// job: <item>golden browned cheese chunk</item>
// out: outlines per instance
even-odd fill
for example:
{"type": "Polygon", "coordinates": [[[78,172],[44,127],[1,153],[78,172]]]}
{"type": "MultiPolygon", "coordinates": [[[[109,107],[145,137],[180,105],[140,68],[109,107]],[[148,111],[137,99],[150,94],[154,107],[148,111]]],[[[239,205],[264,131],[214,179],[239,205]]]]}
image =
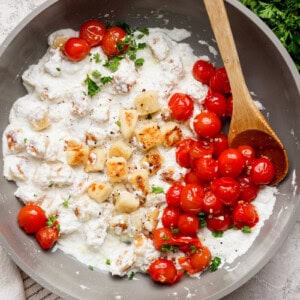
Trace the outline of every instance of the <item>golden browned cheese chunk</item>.
{"type": "Polygon", "coordinates": [[[110,195],[112,191],[112,186],[111,188],[110,184],[98,181],[95,181],[89,186],[87,191],[89,197],[99,203],[101,203],[107,200],[107,199],[110,195]]]}
{"type": "Polygon", "coordinates": [[[89,152],[89,147],[86,145],[79,144],[74,141],[68,141],[66,147],[66,154],[67,162],[68,164],[73,166],[76,165],[80,165],[85,164],[88,158],[89,152]]]}
{"type": "Polygon", "coordinates": [[[138,120],[138,112],[135,110],[121,110],[120,115],[120,130],[124,138],[127,139],[131,138],[134,132],[134,130],[138,120]]]}
{"type": "Polygon", "coordinates": [[[182,131],[178,124],[177,124],[173,122],[168,122],[162,126],[161,130],[163,138],[163,144],[164,146],[169,148],[177,145],[181,140],[183,136],[182,131]]]}
{"type": "Polygon", "coordinates": [[[107,174],[109,178],[109,181],[114,183],[117,182],[121,182],[127,180],[128,175],[127,164],[125,158],[121,157],[114,157],[108,159],[106,164],[107,170],[107,174]]]}
{"type": "Polygon", "coordinates": [[[152,176],[156,174],[161,168],[164,160],[159,151],[155,148],[149,150],[140,162],[142,167],[147,170],[150,176],[152,176]]]}
{"type": "Polygon", "coordinates": [[[105,166],[105,164],[107,157],[107,150],[103,148],[93,148],[95,149],[91,149],[89,153],[88,158],[84,167],[84,171],[87,172],[96,172],[103,171],[105,166]]]}
{"type": "Polygon", "coordinates": [[[157,123],[153,122],[147,124],[136,129],[135,132],[138,141],[142,146],[144,150],[148,150],[161,144],[162,142],[162,137],[161,133],[160,128],[157,123]]]}
{"type": "Polygon", "coordinates": [[[142,191],[143,194],[147,194],[149,190],[149,185],[148,172],[145,170],[137,170],[129,174],[128,179],[128,180],[133,186],[136,190],[138,190],[142,191]]]}
{"type": "Polygon", "coordinates": [[[140,115],[148,115],[156,112],[160,110],[160,106],[158,100],[158,93],[155,91],[143,91],[145,92],[141,92],[140,94],[136,96],[135,101],[136,107],[139,114],[140,115]]]}

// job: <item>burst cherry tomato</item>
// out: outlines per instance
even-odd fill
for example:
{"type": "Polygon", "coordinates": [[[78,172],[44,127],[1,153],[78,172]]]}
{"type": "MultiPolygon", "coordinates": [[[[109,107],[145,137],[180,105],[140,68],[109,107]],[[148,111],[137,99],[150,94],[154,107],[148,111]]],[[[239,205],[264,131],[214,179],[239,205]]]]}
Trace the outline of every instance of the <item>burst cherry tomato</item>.
{"type": "Polygon", "coordinates": [[[196,214],[201,211],[202,199],[203,201],[204,194],[204,190],[201,185],[195,184],[189,184],[185,186],[184,186],[181,192],[180,203],[180,207],[184,212],[189,213],[196,214]]]}
{"type": "Polygon", "coordinates": [[[192,101],[191,97],[186,94],[180,93],[176,93],[171,96],[171,97],[168,103],[169,108],[171,112],[172,117],[177,120],[180,121],[185,121],[187,120],[192,116],[194,108],[193,99],[192,101]]]}
{"type": "Polygon", "coordinates": [[[228,77],[226,71],[224,67],[222,67],[220,68],[215,70],[210,79],[210,88],[215,91],[223,94],[227,94],[231,92],[231,90],[228,77]]]}
{"type": "Polygon", "coordinates": [[[55,242],[57,241],[59,234],[58,230],[54,227],[43,227],[39,229],[35,235],[35,237],[38,242],[42,248],[42,249],[46,250],[52,248],[55,242]]]}
{"type": "Polygon", "coordinates": [[[253,227],[258,221],[258,215],[254,206],[250,203],[246,202],[247,203],[239,203],[234,207],[232,215],[233,219],[233,224],[239,228],[243,228],[241,227],[246,226],[253,227]]]}
{"type": "Polygon", "coordinates": [[[226,115],[227,105],[227,101],[225,97],[221,94],[210,90],[209,91],[205,99],[203,104],[204,108],[215,113],[220,117],[224,117],[226,115]]]}
{"type": "Polygon", "coordinates": [[[178,208],[180,205],[180,200],[181,194],[183,187],[182,185],[176,184],[172,186],[168,189],[168,190],[166,194],[166,201],[168,205],[169,206],[174,208],[178,208]]]}
{"type": "Polygon", "coordinates": [[[206,111],[203,111],[195,117],[193,123],[195,132],[201,137],[208,138],[216,136],[220,131],[222,126],[221,120],[220,119],[214,112],[208,111],[204,110],[206,111]]]}
{"type": "Polygon", "coordinates": [[[262,157],[254,160],[253,161],[251,165],[250,177],[251,181],[255,183],[256,184],[268,184],[271,182],[275,175],[275,169],[273,164],[268,158],[262,157]]]}
{"type": "Polygon", "coordinates": [[[219,156],[224,150],[228,149],[228,139],[226,135],[222,133],[220,133],[214,137],[212,142],[214,147],[213,156],[216,158],[220,157],[219,156]]]}
{"type": "Polygon", "coordinates": [[[228,230],[229,228],[232,224],[232,220],[230,215],[226,212],[220,212],[220,213],[213,215],[208,215],[208,217],[206,217],[207,228],[212,231],[216,231],[219,232],[228,230]]]}
{"type": "Polygon", "coordinates": [[[195,168],[196,166],[196,161],[201,158],[204,157],[211,157],[213,153],[214,149],[214,145],[208,141],[202,140],[198,140],[191,144],[189,153],[190,159],[190,166],[191,168],[195,168]]]}
{"type": "Polygon", "coordinates": [[[244,167],[245,163],[245,159],[244,157],[238,149],[237,149],[230,148],[225,150],[220,154],[218,158],[219,166],[219,171],[221,175],[221,176],[234,178],[240,175],[244,167]]]}
{"type": "Polygon", "coordinates": [[[216,178],[218,174],[218,162],[214,159],[210,157],[202,157],[196,161],[196,174],[201,181],[210,181],[216,178]]]}
{"type": "Polygon", "coordinates": [[[200,60],[199,60],[194,63],[192,72],[193,74],[193,76],[196,80],[201,82],[207,85],[209,84],[211,76],[212,75],[214,71],[214,67],[212,63],[208,61],[200,60]]]}
{"type": "Polygon", "coordinates": [[[151,263],[151,264],[148,271],[151,278],[154,282],[157,282],[165,284],[173,284],[179,281],[183,274],[183,272],[177,270],[173,262],[173,261],[165,259],[160,258],[151,263]]]}
{"type": "Polygon", "coordinates": [[[192,146],[195,142],[196,141],[190,138],[187,138],[183,140],[176,146],[176,153],[175,151],[176,158],[176,162],[182,167],[186,168],[190,168],[190,151],[192,146]]]}
{"type": "Polygon", "coordinates": [[[67,56],[69,60],[77,62],[82,60],[86,57],[87,57],[90,51],[90,45],[84,39],[80,38],[72,37],[73,38],[69,38],[65,44],[64,48],[64,52],[66,56],[67,56]]]}
{"type": "Polygon", "coordinates": [[[242,145],[237,148],[241,153],[244,157],[245,159],[245,165],[250,165],[254,159],[255,157],[255,151],[252,146],[246,145],[242,145]]]}
{"type": "Polygon", "coordinates": [[[170,244],[170,243],[172,239],[172,233],[170,229],[168,228],[158,228],[153,231],[153,235],[152,240],[153,238],[153,244],[156,250],[157,249],[159,251],[161,250],[163,245],[170,244]]]}
{"type": "Polygon", "coordinates": [[[243,176],[243,175],[237,178],[237,180],[240,185],[240,192],[239,199],[244,201],[249,202],[255,199],[258,193],[259,189],[258,185],[254,184],[250,179],[248,176],[243,176]]]}
{"type": "Polygon", "coordinates": [[[222,202],[212,191],[208,190],[207,192],[206,190],[203,200],[202,207],[202,211],[208,214],[216,214],[222,211],[223,207],[223,203],[222,202]]]}
{"type": "Polygon", "coordinates": [[[18,217],[19,226],[28,234],[36,233],[36,232],[46,224],[47,220],[44,210],[40,207],[36,205],[32,204],[28,204],[24,206],[23,206],[19,212],[18,217]]]}
{"type": "Polygon", "coordinates": [[[184,181],[187,184],[201,184],[201,182],[197,176],[195,171],[192,170],[190,171],[185,174],[184,181]]]}
{"type": "Polygon", "coordinates": [[[82,25],[80,29],[79,37],[85,40],[91,47],[95,46],[100,45],[106,32],[106,28],[104,24],[96,20],[89,20],[82,25]]]}
{"type": "Polygon", "coordinates": [[[120,48],[118,45],[122,45],[123,40],[126,35],[126,33],[122,28],[115,26],[110,28],[109,28],[103,38],[101,46],[105,54],[109,56],[118,55],[122,52],[126,51],[126,45],[120,48]]]}
{"type": "Polygon", "coordinates": [[[166,207],[163,212],[162,219],[162,223],[164,227],[169,228],[177,228],[178,226],[179,212],[177,209],[169,207],[166,207]]]}
{"type": "Polygon", "coordinates": [[[180,214],[178,220],[178,228],[180,233],[184,235],[195,236],[197,233],[199,229],[199,221],[196,215],[186,214],[180,214]]]}
{"type": "Polygon", "coordinates": [[[223,204],[228,205],[234,205],[237,201],[239,196],[240,190],[240,186],[238,182],[234,179],[230,177],[221,177],[214,179],[211,183],[211,188],[212,192],[214,192],[217,197],[219,197],[223,204]]]}

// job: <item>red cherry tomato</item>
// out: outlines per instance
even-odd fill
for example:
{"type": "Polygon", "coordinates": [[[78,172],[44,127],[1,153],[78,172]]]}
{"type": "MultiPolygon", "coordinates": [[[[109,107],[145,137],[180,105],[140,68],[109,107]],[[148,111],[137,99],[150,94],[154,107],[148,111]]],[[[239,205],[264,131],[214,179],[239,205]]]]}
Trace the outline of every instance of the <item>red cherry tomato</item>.
{"type": "Polygon", "coordinates": [[[192,146],[195,142],[196,141],[190,138],[187,138],[183,140],[176,146],[176,153],[175,151],[176,158],[176,162],[182,167],[186,168],[190,168],[190,151],[192,146]]]}
{"type": "Polygon", "coordinates": [[[227,103],[226,114],[229,118],[230,117],[232,116],[233,108],[233,99],[231,95],[227,98],[227,103]]]}
{"type": "Polygon", "coordinates": [[[47,220],[44,210],[40,207],[36,205],[32,204],[28,204],[24,206],[23,206],[19,212],[18,217],[18,222],[20,227],[28,234],[36,233],[36,232],[46,224],[47,220]]]}
{"type": "Polygon", "coordinates": [[[201,185],[195,184],[189,184],[185,186],[184,186],[181,192],[180,203],[180,208],[181,208],[183,212],[189,213],[196,214],[201,211],[202,199],[203,201],[204,194],[204,190],[201,185]]]}
{"type": "Polygon", "coordinates": [[[58,230],[54,227],[42,227],[36,232],[35,237],[38,242],[42,248],[42,249],[46,250],[52,248],[54,244],[58,239],[59,234],[58,230]]]}
{"type": "Polygon", "coordinates": [[[222,133],[220,133],[214,137],[213,140],[214,151],[213,154],[214,157],[218,158],[221,153],[225,150],[228,149],[228,139],[226,135],[222,133]]]}
{"type": "Polygon", "coordinates": [[[220,119],[214,112],[208,111],[204,110],[206,111],[203,111],[195,117],[193,123],[195,132],[201,137],[208,138],[216,136],[220,131],[222,127],[222,124],[220,119]]]}
{"type": "Polygon", "coordinates": [[[126,32],[122,28],[115,26],[108,29],[102,40],[102,44],[101,45],[103,50],[105,54],[109,56],[118,55],[121,53],[119,52],[125,52],[128,46],[124,45],[122,49],[119,49],[118,44],[121,45],[125,36],[126,36],[126,32]]]}
{"type": "Polygon", "coordinates": [[[245,165],[250,165],[254,159],[255,157],[255,151],[252,146],[246,145],[242,145],[237,148],[241,153],[244,157],[245,159],[245,165]]]}
{"type": "Polygon", "coordinates": [[[69,38],[65,44],[64,48],[64,52],[66,56],[67,56],[69,60],[77,62],[82,60],[86,57],[87,57],[90,51],[90,46],[84,39],[80,38],[72,37],[73,38],[69,38]]]}
{"type": "Polygon", "coordinates": [[[205,99],[203,104],[204,108],[215,113],[220,117],[224,117],[226,115],[227,105],[227,101],[225,97],[221,94],[210,90],[209,91],[205,99]]]}
{"type": "Polygon", "coordinates": [[[237,178],[237,180],[240,185],[240,192],[239,199],[244,201],[249,202],[255,199],[257,196],[259,189],[258,185],[257,185],[252,182],[248,176],[243,176],[243,175],[237,178]]]}
{"type": "Polygon", "coordinates": [[[179,281],[183,274],[183,272],[177,270],[173,262],[173,261],[165,259],[160,258],[151,263],[151,264],[148,271],[151,278],[154,282],[158,282],[164,284],[173,284],[179,281]]]}
{"type": "Polygon", "coordinates": [[[185,174],[184,181],[187,184],[201,184],[201,182],[197,176],[195,171],[192,170],[190,171],[185,174]]]}
{"type": "Polygon", "coordinates": [[[219,232],[228,230],[229,228],[232,224],[232,220],[230,215],[226,212],[222,212],[214,215],[208,215],[206,218],[207,228],[212,231],[216,231],[219,232]]]}
{"type": "Polygon", "coordinates": [[[208,190],[207,192],[206,190],[203,200],[202,207],[202,211],[208,214],[216,214],[222,211],[223,207],[223,203],[222,202],[213,192],[208,190]]]}
{"type": "Polygon", "coordinates": [[[199,229],[199,221],[196,215],[188,214],[180,214],[178,220],[178,228],[180,233],[184,235],[195,236],[197,233],[199,229]]]}
{"type": "Polygon", "coordinates": [[[189,119],[192,115],[193,114],[194,106],[193,101],[189,95],[181,93],[176,93],[171,96],[171,97],[168,103],[168,106],[171,112],[172,117],[177,120],[180,121],[185,121],[189,119]]]}
{"type": "Polygon", "coordinates": [[[191,266],[196,274],[197,273],[200,272],[204,270],[210,265],[211,259],[211,253],[209,249],[209,248],[204,246],[204,247],[197,252],[191,255],[190,259],[191,265],[191,266]]]}
{"type": "Polygon", "coordinates": [[[247,203],[238,203],[234,208],[232,214],[233,220],[233,224],[239,228],[243,228],[241,227],[246,226],[253,227],[258,221],[258,215],[254,206],[250,203],[246,202],[247,203]]]}
{"type": "Polygon", "coordinates": [[[181,194],[183,187],[182,185],[176,184],[172,186],[168,189],[168,190],[166,194],[166,201],[168,205],[169,206],[174,208],[178,208],[180,205],[180,200],[181,194]]]}
{"type": "Polygon", "coordinates": [[[230,148],[225,150],[220,154],[218,158],[219,168],[219,172],[221,176],[234,178],[240,175],[244,167],[245,163],[245,159],[244,157],[238,149],[237,149],[230,148]]]}
{"type": "Polygon", "coordinates": [[[226,71],[224,67],[222,67],[220,68],[215,70],[210,79],[210,88],[215,91],[223,94],[227,94],[231,92],[231,90],[228,77],[226,71]]]}
{"type": "Polygon", "coordinates": [[[95,46],[100,45],[106,32],[106,28],[104,24],[96,20],[90,20],[82,24],[80,30],[79,37],[85,40],[91,47],[95,46]]]}
{"type": "Polygon", "coordinates": [[[214,148],[213,144],[208,141],[202,140],[197,140],[199,141],[195,141],[190,147],[189,155],[190,157],[190,166],[191,168],[195,168],[196,166],[196,161],[201,158],[204,157],[211,157],[213,153],[214,149],[214,148]]]}
{"type": "Polygon", "coordinates": [[[179,211],[179,210],[170,207],[166,207],[163,212],[162,219],[162,223],[164,227],[169,228],[176,228],[178,227],[179,211]]]}
{"type": "Polygon", "coordinates": [[[218,197],[219,197],[223,204],[228,205],[234,205],[237,201],[239,196],[240,190],[240,186],[238,182],[234,179],[230,177],[222,177],[214,179],[211,183],[211,189],[214,194],[218,197]]]}
{"type": "Polygon", "coordinates": [[[262,157],[254,160],[253,161],[251,165],[250,177],[251,181],[255,183],[256,184],[269,184],[273,179],[275,175],[275,169],[273,164],[268,158],[262,157]]]}
{"type": "Polygon", "coordinates": [[[211,75],[212,75],[214,71],[214,67],[212,63],[211,62],[202,60],[199,60],[194,63],[192,71],[193,76],[196,80],[201,82],[204,84],[208,85],[210,81],[211,75]]]}
{"type": "Polygon", "coordinates": [[[218,162],[214,159],[210,157],[202,157],[196,161],[196,174],[201,181],[210,181],[216,178],[218,174],[218,162]]]}
{"type": "Polygon", "coordinates": [[[152,234],[153,235],[152,238],[154,247],[159,251],[161,250],[163,245],[170,244],[171,244],[172,238],[172,233],[170,229],[168,228],[158,228],[154,230],[152,234]]]}

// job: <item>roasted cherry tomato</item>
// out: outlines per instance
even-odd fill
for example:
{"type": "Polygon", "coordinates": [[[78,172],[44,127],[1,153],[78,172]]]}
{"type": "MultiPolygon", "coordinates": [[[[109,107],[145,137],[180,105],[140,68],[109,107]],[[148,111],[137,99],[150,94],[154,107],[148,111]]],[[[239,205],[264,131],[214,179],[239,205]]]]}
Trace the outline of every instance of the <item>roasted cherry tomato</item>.
{"type": "Polygon", "coordinates": [[[166,194],[166,201],[168,205],[169,206],[174,208],[178,208],[180,205],[180,200],[181,194],[183,187],[183,186],[179,184],[174,184],[176,185],[171,186],[168,190],[166,194]]]}
{"type": "Polygon", "coordinates": [[[240,186],[238,182],[234,179],[230,177],[221,177],[214,179],[211,183],[211,189],[214,194],[218,197],[219,197],[223,204],[232,206],[236,203],[239,197],[240,190],[240,186]]]}
{"type": "Polygon", "coordinates": [[[196,116],[195,117],[193,123],[195,132],[201,137],[206,138],[210,138],[216,136],[220,131],[222,127],[222,124],[220,118],[213,112],[205,110],[200,113],[196,116]]]}
{"type": "Polygon", "coordinates": [[[196,215],[188,214],[180,214],[178,220],[178,228],[180,233],[184,235],[195,236],[197,233],[199,229],[199,221],[196,215]]]}
{"type": "Polygon", "coordinates": [[[192,170],[190,171],[185,174],[184,181],[187,184],[201,184],[201,182],[197,176],[195,171],[192,170]]]}
{"type": "Polygon", "coordinates": [[[91,47],[95,46],[100,45],[106,32],[106,28],[104,24],[96,20],[90,20],[82,24],[80,30],[79,37],[85,40],[91,47]]]}
{"type": "Polygon", "coordinates": [[[162,223],[164,227],[172,229],[172,228],[176,228],[178,227],[178,223],[179,215],[180,215],[179,210],[174,208],[168,207],[166,207],[163,212],[162,219],[162,223]]]}
{"type": "Polygon", "coordinates": [[[158,228],[153,231],[153,235],[152,240],[153,238],[153,244],[156,250],[161,251],[163,245],[170,244],[172,240],[172,233],[170,229],[168,228],[158,228]]]}
{"type": "Polygon", "coordinates": [[[198,140],[191,144],[189,153],[190,159],[190,166],[191,168],[195,168],[196,166],[196,161],[201,158],[204,157],[211,157],[213,153],[214,149],[214,148],[213,144],[206,140],[198,140]]]}
{"type": "Polygon", "coordinates": [[[207,85],[209,84],[211,76],[212,75],[214,71],[214,67],[212,63],[208,61],[200,60],[199,60],[194,63],[192,71],[193,76],[196,80],[201,82],[207,85]]]}
{"type": "Polygon", "coordinates": [[[240,190],[239,199],[244,201],[249,202],[255,199],[257,196],[259,190],[259,186],[253,183],[248,176],[241,175],[241,176],[237,178],[238,183],[239,181],[240,186],[240,190]]]}
{"type": "Polygon", "coordinates": [[[124,37],[126,36],[126,32],[122,28],[115,26],[108,29],[102,40],[101,46],[105,54],[109,56],[118,55],[123,52],[125,52],[128,46],[126,45],[122,45],[124,37]]]}
{"type": "Polygon", "coordinates": [[[176,146],[176,153],[175,151],[176,158],[176,162],[182,167],[186,168],[190,168],[190,153],[192,145],[195,143],[195,140],[194,140],[190,138],[187,138],[183,140],[176,146]]]}
{"type": "Polygon", "coordinates": [[[227,101],[224,95],[220,94],[220,93],[209,90],[209,91],[205,99],[203,104],[204,108],[215,113],[220,117],[224,117],[226,115],[227,105],[227,101]]]}
{"type": "Polygon", "coordinates": [[[59,233],[56,227],[42,227],[36,232],[35,237],[38,242],[42,248],[42,249],[46,250],[52,248],[54,244],[58,239],[59,233]]]}
{"type": "Polygon", "coordinates": [[[255,183],[256,184],[269,184],[273,179],[275,175],[275,169],[273,164],[268,158],[262,157],[254,160],[253,161],[251,165],[250,177],[251,181],[255,183]]]}
{"type": "Polygon", "coordinates": [[[222,211],[223,207],[223,204],[219,197],[215,195],[212,191],[209,190],[205,192],[202,205],[202,211],[208,214],[216,214],[222,211]]]}
{"type": "Polygon", "coordinates": [[[173,261],[165,259],[160,258],[151,263],[151,264],[148,271],[151,278],[154,282],[158,282],[164,284],[173,284],[179,281],[183,274],[183,272],[177,270],[173,262],[173,261]]]}
{"type": "Polygon", "coordinates": [[[186,253],[189,252],[194,251],[195,249],[199,249],[203,246],[202,245],[200,241],[197,236],[194,236],[184,235],[180,233],[178,234],[174,234],[172,238],[171,244],[179,246],[179,250],[186,253]]]}
{"type": "Polygon", "coordinates": [[[69,60],[77,62],[82,60],[86,57],[87,57],[90,51],[90,45],[84,39],[80,38],[72,37],[73,38],[69,38],[65,44],[64,48],[64,52],[66,56],[67,56],[69,60]]]}
{"type": "Polygon", "coordinates": [[[240,175],[241,174],[245,164],[245,159],[241,152],[237,149],[230,148],[225,150],[220,154],[218,158],[219,172],[221,176],[234,178],[240,175]]]}
{"type": "Polygon", "coordinates": [[[28,234],[36,233],[36,232],[46,224],[47,220],[47,218],[43,209],[37,205],[32,204],[28,204],[24,206],[23,206],[19,212],[18,217],[18,222],[20,227],[28,234]]]}
{"type": "Polygon", "coordinates": [[[210,157],[201,157],[203,158],[199,158],[196,162],[196,174],[198,178],[202,181],[210,181],[216,178],[218,174],[218,162],[214,159],[210,157]]]}
{"type": "Polygon", "coordinates": [[[181,192],[180,203],[180,207],[184,212],[189,213],[196,214],[201,211],[202,199],[203,201],[204,194],[204,190],[201,185],[195,184],[186,184],[188,185],[184,186],[181,192]]]}
{"type": "Polygon", "coordinates": [[[210,88],[215,91],[220,93],[227,94],[231,92],[231,90],[228,77],[226,71],[224,67],[222,67],[220,68],[215,70],[210,79],[210,88]]]}
{"type": "Polygon", "coordinates": [[[246,202],[247,203],[238,203],[234,208],[232,214],[233,220],[233,224],[239,228],[241,228],[245,226],[253,227],[258,221],[258,215],[254,206],[250,203],[246,202]]]}
{"type": "Polygon", "coordinates": [[[219,232],[228,230],[229,228],[232,224],[232,220],[230,214],[226,212],[220,212],[220,213],[212,215],[208,215],[206,218],[206,221],[207,227],[209,230],[219,232]]]}
{"type": "Polygon", "coordinates": [[[170,110],[172,117],[178,121],[185,121],[189,119],[191,117],[193,113],[194,107],[193,101],[189,95],[181,93],[176,93],[171,96],[171,97],[168,103],[168,106],[170,110]]]}
{"type": "Polygon", "coordinates": [[[214,147],[213,156],[216,158],[218,158],[221,153],[225,150],[228,149],[228,139],[226,135],[222,133],[218,133],[212,140],[212,142],[214,147]]]}

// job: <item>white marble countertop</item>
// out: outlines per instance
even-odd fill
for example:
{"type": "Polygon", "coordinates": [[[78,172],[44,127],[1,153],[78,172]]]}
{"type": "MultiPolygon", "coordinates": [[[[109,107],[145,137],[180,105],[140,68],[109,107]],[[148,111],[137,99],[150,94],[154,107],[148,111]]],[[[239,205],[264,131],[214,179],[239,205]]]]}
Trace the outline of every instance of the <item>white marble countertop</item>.
{"type": "MultiPolygon", "coordinates": [[[[300,249],[300,217],[286,240],[277,253],[265,267],[256,275],[244,285],[224,299],[229,300],[252,299],[278,300],[285,299],[293,300],[300,299],[300,257],[299,253],[300,249]]],[[[0,44],[5,38],[18,23],[35,8],[47,0],[0,0],[0,24],[1,28],[0,35],[0,44]]],[[[31,300],[44,299],[59,299],[54,295],[49,293],[31,280],[31,285],[37,286],[38,293],[33,293],[29,288],[26,292],[26,298],[31,300]]],[[[29,280],[23,273],[25,288],[27,280],[27,287],[29,280]]]]}

